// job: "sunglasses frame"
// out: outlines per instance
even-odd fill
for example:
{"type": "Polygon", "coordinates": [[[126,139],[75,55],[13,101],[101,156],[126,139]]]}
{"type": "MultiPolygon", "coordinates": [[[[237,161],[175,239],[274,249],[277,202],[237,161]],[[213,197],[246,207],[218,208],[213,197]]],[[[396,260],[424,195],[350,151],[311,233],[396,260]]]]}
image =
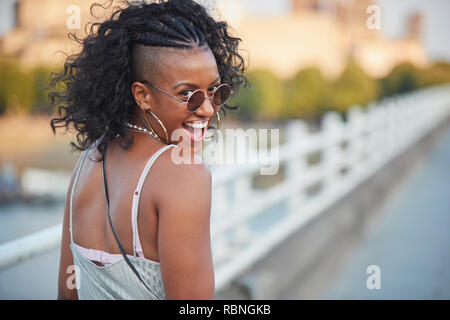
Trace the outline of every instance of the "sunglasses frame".
{"type": "Polygon", "coordinates": [[[194,110],[190,111],[187,106],[189,102],[189,100],[195,92],[200,91],[204,94],[204,99],[209,98],[211,103],[214,107],[220,107],[225,104],[232,95],[233,91],[230,85],[223,83],[216,87],[213,92],[211,96],[208,96],[202,89],[198,89],[190,93],[187,98],[187,101],[183,101],[174,96],[170,94],[164,90],[151,83],[146,80],[141,80],[143,81],[138,81],[145,85],[149,85],[157,89],[174,99],[181,103],[186,105],[186,108],[189,113],[194,113],[200,108],[201,104],[194,110]],[[212,99],[214,96],[217,90],[224,85],[230,87],[230,95],[225,102],[220,105],[215,105],[212,99]]]}

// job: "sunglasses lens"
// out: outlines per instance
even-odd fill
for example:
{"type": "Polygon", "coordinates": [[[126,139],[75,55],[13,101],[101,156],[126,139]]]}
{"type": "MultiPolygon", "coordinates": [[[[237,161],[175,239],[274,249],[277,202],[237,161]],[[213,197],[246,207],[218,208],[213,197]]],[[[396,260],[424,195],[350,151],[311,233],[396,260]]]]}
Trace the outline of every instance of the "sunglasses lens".
{"type": "Polygon", "coordinates": [[[216,106],[220,106],[224,104],[229,98],[231,95],[231,88],[230,86],[226,84],[221,84],[223,85],[220,85],[218,89],[217,89],[213,98],[213,104],[216,106]]]}
{"type": "MultiPolygon", "coordinates": [[[[216,90],[212,100],[214,106],[218,107],[224,104],[228,100],[231,95],[231,88],[228,84],[223,84],[216,90]]],[[[205,94],[201,91],[195,91],[191,96],[188,101],[187,107],[190,112],[194,112],[196,110],[201,106],[205,99],[205,94]]]]}
{"type": "Polygon", "coordinates": [[[205,99],[204,93],[201,91],[196,91],[198,92],[194,92],[190,98],[189,98],[187,106],[188,110],[192,112],[199,108],[205,99]]]}

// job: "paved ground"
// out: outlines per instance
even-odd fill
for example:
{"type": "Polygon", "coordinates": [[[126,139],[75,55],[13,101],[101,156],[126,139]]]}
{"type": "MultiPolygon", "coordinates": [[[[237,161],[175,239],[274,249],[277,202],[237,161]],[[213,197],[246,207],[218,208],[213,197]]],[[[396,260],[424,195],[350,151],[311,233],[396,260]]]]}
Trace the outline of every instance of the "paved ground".
{"type": "Polygon", "coordinates": [[[392,196],[387,205],[383,207],[381,217],[372,228],[366,240],[361,243],[346,263],[339,275],[332,284],[322,295],[321,299],[450,299],[450,129],[426,160],[416,170],[406,182],[402,188],[392,196]],[[366,280],[373,275],[373,271],[366,273],[367,268],[371,265],[378,265],[380,272],[380,289],[367,289],[366,280]]]}

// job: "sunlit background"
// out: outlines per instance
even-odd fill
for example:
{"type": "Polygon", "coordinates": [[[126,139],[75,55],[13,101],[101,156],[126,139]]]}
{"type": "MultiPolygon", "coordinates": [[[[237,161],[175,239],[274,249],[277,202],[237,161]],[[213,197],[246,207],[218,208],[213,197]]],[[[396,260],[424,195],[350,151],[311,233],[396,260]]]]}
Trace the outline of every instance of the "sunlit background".
{"type": "MultiPolygon", "coordinates": [[[[279,129],[279,141],[269,141],[270,146],[278,150],[279,169],[274,175],[261,175],[260,166],[211,166],[214,180],[212,215],[213,250],[218,298],[253,299],[450,299],[450,136],[449,126],[450,104],[450,22],[447,17],[450,7],[449,1],[329,0],[201,0],[216,18],[229,21],[233,35],[242,39],[240,52],[249,67],[246,73],[250,83],[231,99],[240,110],[228,112],[220,128],[279,129]]],[[[46,86],[50,73],[61,68],[65,54],[79,50],[67,37],[68,31],[83,35],[85,23],[94,21],[89,11],[92,0],[2,0],[0,7],[0,299],[56,299],[60,228],[68,184],[79,153],[72,152],[69,142],[75,139],[73,133],[60,131],[54,136],[51,130],[46,86]],[[74,27],[74,3],[80,11],[80,29],[74,27]]],[[[256,152],[261,149],[261,138],[250,138],[250,148],[256,152]]],[[[106,12],[96,11],[100,21],[106,12]]]]}

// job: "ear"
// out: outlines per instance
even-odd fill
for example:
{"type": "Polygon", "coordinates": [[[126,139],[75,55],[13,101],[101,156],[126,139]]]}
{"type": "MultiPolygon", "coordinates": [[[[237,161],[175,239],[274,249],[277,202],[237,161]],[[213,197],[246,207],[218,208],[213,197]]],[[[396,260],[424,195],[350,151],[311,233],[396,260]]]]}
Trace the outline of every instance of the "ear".
{"type": "Polygon", "coordinates": [[[149,88],[142,83],[140,82],[133,82],[131,86],[132,93],[136,103],[141,110],[145,112],[145,109],[149,109],[149,107],[152,103],[152,97],[149,88]]]}

